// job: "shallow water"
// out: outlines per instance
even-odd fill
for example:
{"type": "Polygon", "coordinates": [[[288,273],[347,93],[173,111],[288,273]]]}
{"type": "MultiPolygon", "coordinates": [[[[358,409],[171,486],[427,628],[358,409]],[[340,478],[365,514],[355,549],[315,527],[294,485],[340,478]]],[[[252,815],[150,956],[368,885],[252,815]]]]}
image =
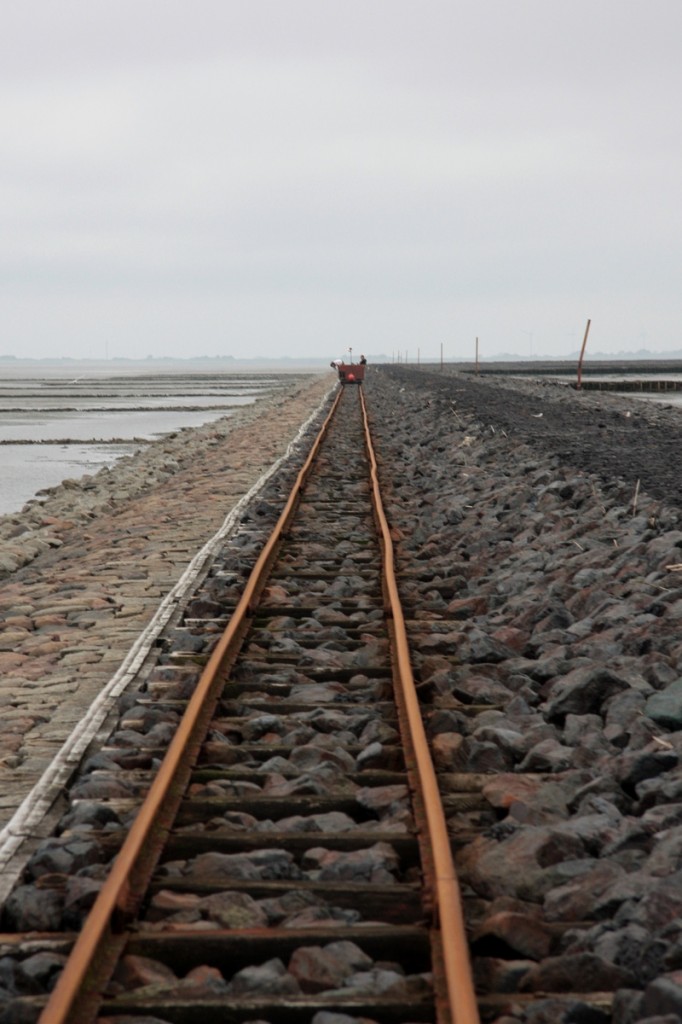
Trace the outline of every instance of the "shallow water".
{"type": "Polygon", "coordinates": [[[132,454],[137,448],[133,445],[6,445],[0,446],[0,471],[2,475],[2,484],[0,488],[0,515],[17,511],[40,490],[57,485],[67,478],[79,478],[87,473],[94,474],[106,466],[111,466],[122,456],[132,454]]]}
{"type": "Polygon", "coordinates": [[[153,372],[125,376],[84,374],[76,363],[60,374],[44,375],[38,366],[34,374],[4,374],[0,380],[0,515],[19,511],[37,492],[56,485],[66,478],[76,478],[114,464],[121,456],[132,454],[140,444],[185,428],[195,427],[232,414],[235,408],[248,404],[282,386],[282,378],[274,375],[184,374],[165,375],[153,372]]]}
{"type": "Polygon", "coordinates": [[[86,411],[78,413],[59,413],[43,410],[30,413],[0,413],[0,442],[23,441],[96,441],[114,443],[118,441],[139,439],[154,440],[165,434],[186,427],[195,427],[230,414],[228,408],[218,411],[173,412],[166,410],[104,412],[86,411]]]}

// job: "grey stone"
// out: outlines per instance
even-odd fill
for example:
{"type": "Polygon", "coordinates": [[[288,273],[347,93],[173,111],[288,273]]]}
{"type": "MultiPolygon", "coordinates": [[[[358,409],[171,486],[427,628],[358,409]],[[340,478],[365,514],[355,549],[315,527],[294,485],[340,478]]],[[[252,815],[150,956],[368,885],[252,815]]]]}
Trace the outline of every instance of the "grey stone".
{"type": "Polygon", "coordinates": [[[257,850],[249,854],[232,854],[210,853],[200,855],[188,863],[183,873],[185,877],[203,880],[207,878],[231,880],[245,879],[260,880],[294,879],[300,877],[300,872],[291,854],[283,850],[257,850]]]}
{"type": "Polygon", "coordinates": [[[355,972],[372,967],[373,960],[352,942],[343,941],[321,946],[301,946],[293,953],[289,961],[288,970],[298,982],[303,992],[314,993],[339,987],[355,972]]]}
{"type": "Polygon", "coordinates": [[[31,857],[27,866],[27,873],[34,879],[46,874],[63,873],[67,874],[72,873],[88,865],[103,862],[105,856],[99,843],[92,839],[77,837],[61,837],[63,838],[46,840],[31,857]]]}
{"type": "Polygon", "coordinates": [[[220,892],[200,899],[197,904],[202,916],[226,929],[265,927],[268,923],[268,916],[259,903],[246,893],[236,892],[220,892]]]}
{"type": "Polygon", "coordinates": [[[322,881],[347,881],[381,883],[385,884],[396,881],[399,864],[398,856],[390,845],[380,842],[367,849],[354,851],[347,853],[321,848],[307,850],[302,861],[302,866],[309,876],[322,881]]]}
{"type": "Polygon", "coordinates": [[[623,877],[625,873],[618,865],[597,861],[592,868],[578,878],[550,890],[545,897],[544,908],[547,920],[577,921],[589,919],[595,915],[595,905],[603,894],[612,889],[613,885],[623,877]]]}
{"type": "Polygon", "coordinates": [[[360,753],[357,758],[357,770],[368,770],[381,767],[385,759],[384,748],[383,744],[378,741],[370,742],[360,753]]]}
{"type": "Polygon", "coordinates": [[[38,889],[31,884],[19,887],[10,894],[4,908],[4,917],[9,928],[16,931],[60,931],[63,905],[63,894],[54,889],[38,889]]]}
{"type": "Polygon", "coordinates": [[[81,831],[83,828],[102,829],[107,825],[120,824],[119,816],[109,806],[92,802],[78,802],[67,814],[63,816],[59,823],[59,829],[61,833],[81,831]]]}
{"type": "Polygon", "coordinates": [[[541,741],[530,749],[519,765],[520,772],[558,772],[570,768],[574,754],[572,748],[564,746],[552,737],[541,741]]]}
{"type": "MultiPolygon", "coordinates": [[[[514,830],[501,841],[481,836],[458,853],[455,863],[463,880],[473,887],[475,891],[488,898],[507,895],[539,903],[551,888],[569,879],[560,877],[575,859],[585,858],[585,848],[579,837],[563,833],[553,827],[529,826],[514,830]]],[[[587,860],[570,870],[572,875],[590,870],[591,862],[587,860]]]]}
{"type": "Polygon", "coordinates": [[[355,798],[360,806],[376,813],[380,819],[394,814],[405,809],[409,806],[409,795],[407,787],[401,783],[395,785],[361,788],[356,791],[355,798]]]}
{"type": "Polygon", "coordinates": [[[101,889],[101,882],[93,878],[78,876],[70,876],[67,881],[64,896],[64,924],[67,929],[79,930],[88,912],[93,905],[101,889]]]}
{"type": "Polygon", "coordinates": [[[533,967],[523,978],[519,986],[522,991],[583,992],[598,991],[611,991],[618,988],[632,986],[635,980],[629,972],[592,954],[582,953],[570,955],[549,957],[533,967]]]}
{"type": "Polygon", "coordinates": [[[17,987],[22,993],[33,994],[44,994],[51,991],[67,960],[66,955],[45,951],[36,953],[22,960],[17,966],[16,975],[17,987]]]}
{"type": "Polygon", "coordinates": [[[608,929],[594,944],[594,950],[597,955],[628,970],[639,985],[646,984],[662,972],[667,946],[666,942],[651,935],[648,930],[637,924],[630,924],[620,929],[608,929]]]}
{"type": "Polygon", "coordinates": [[[675,971],[657,978],[650,982],[645,989],[640,1012],[646,1017],[670,1015],[677,1015],[678,1019],[682,1016],[682,971],[675,971]]]}
{"type": "Polygon", "coordinates": [[[569,714],[582,714],[598,713],[608,698],[626,688],[627,684],[622,678],[605,668],[590,666],[575,669],[553,684],[546,705],[546,714],[550,721],[562,721],[569,714]]]}
{"type": "Polygon", "coordinates": [[[353,757],[341,748],[330,750],[322,749],[312,745],[304,745],[293,750],[289,758],[290,762],[301,769],[310,770],[322,765],[332,765],[341,771],[353,771],[356,765],[353,757]]]}
{"type": "Polygon", "coordinates": [[[374,997],[387,996],[394,997],[407,996],[409,991],[407,979],[401,974],[393,970],[378,968],[356,972],[347,977],[338,989],[330,991],[330,995],[340,993],[348,995],[352,993],[353,997],[364,996],[374,997]]]}
{"type": "Polygon", "coordinates": [[[301,989],[295,978],[287,971],[285,966],[279,958],[274,958],[261,965],[248,967],[236,973],[227,986],[228,993],[237,997],[253,995],[270,995],[293,996],[301,994],[301,989]]]}
{"type": "Polygon", "coordinates": [[[682,916],[682,870],[675,874],[667,876],[661,879],[652,878],[641,897],[628,916],[628,919],[653,931],[659,931],[682,916]]]}
{"type": "Polygon", "coordinates": [[[663,689],[651,695],[646,701],[645,712],[648,717],[659,724],[672,730],[682,729],[682,677],[663,689]]]}
{"type": "Polygon", "coordinates": [[[357,827],[353,819],[348,815],[342,812],[328,812],[315,815],[297,815],[272,822],[263,823],[268,826],[263,831],[270,830],[280,832],[303,833],[324,833],[345,832],[357,827]]]}
{"type": "Polygon", "coordinates": [[[631,752],[626,751],[613,761],[613,766],[616,777],[627,791],[632,791],[643,781],[663,775],[678,764],[679,758],[676,752],[672,750],[666,750],[651,744],[648,748],[631,752]]]}

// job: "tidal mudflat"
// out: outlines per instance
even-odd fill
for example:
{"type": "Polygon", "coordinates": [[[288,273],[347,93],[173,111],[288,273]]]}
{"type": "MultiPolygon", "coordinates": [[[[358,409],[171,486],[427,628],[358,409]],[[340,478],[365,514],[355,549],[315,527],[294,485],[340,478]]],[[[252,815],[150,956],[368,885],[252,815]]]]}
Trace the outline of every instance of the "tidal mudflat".
{"type": "Polygon", "coordinates": [[[60,372],[39,367],[29,372],[3,367],[0,385],[0,515],[15,512],[40,491],[67,479],[95,473],[163,436],[232,415],[236,409],[276,392],[291,377],[273,373],[121,372],[88,369],[87,364],[68,364],[60,372]]]}

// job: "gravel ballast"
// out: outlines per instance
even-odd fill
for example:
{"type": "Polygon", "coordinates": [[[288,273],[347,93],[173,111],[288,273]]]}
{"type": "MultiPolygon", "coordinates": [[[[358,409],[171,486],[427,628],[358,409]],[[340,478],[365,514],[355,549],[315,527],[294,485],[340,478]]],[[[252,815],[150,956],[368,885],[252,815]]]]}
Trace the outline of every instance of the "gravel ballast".
{"type": "MultiPolygon", "coordinates": [[[[681,417],[678,411],[595,393],[577,395],[565,386],[546,382],[486,381],[395,367],[370,377],[379,449],[391,480],[389,502],[412,641],[419,647],[414,666],[420,691],[434,708],[429,725],[436,762],[444,772],[491,775],[483,790],[491,809],[480,817],[486,828],[473,842],[459,844],[457,864],[468,899],[479,900],[475,971],[480,989],[493,993],[616,991],[614,1021],[627,1022],[679,1011],[682,1004],[682,908],[679,897],[682,868],[682,515],[680,504],[681,417]]],[[[593,1020],[571,1000],[538,1018],[518,1013],[500,1019],[593,1020]]]]}

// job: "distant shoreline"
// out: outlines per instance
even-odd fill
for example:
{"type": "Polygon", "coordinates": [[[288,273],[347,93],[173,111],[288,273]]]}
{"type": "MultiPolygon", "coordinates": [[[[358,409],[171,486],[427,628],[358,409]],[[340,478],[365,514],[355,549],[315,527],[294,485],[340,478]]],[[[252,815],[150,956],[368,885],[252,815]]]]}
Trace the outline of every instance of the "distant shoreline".
{"type": "MultiPolygon", "coordinates": [[[[212,379],[215,384],[266,381],[270,378],[310,378],[332,374],[328,360],[297,360],[288,357],[278,360],[219,358],[170,359],[164,358],[77,360],[69,358],[27,359],[0,356],[0,389],[5,393],[36,385],[42,387],[70,385],[82,389],[105,382],[126,381],[129,386],[149,385],[156,379],[158,387],[183,378],[188,385],[194,377],[195,385],[202,388],[212,379]]],[[[400,365],[430,373],[439,372],[485,377],[549,378],[570,384],[576,380],[578,362],[571,359],[537,359],[481,360],[478,365],[471,361],[445,361],[428,360],[394,363],[390,360],[367,357],[370,367],[400,365]]],[[[586,360],[582,367],[582,380],[619,377],[624,378],[673,376],[682,377],[682,357],[650,356],[646,358],[594,358],[586,360]]]]}
{"type": "MultiPolygon", "coordinates": [[[[321,357],[274,357],[240,358],[231,356],[165,357],[114,357],[107,359],[68,357],[34,358],[0,355],[0,379],[4,372],[22,370],[61,370],[71,375],[81,367],[88,372],[115,373],[120,370],[165,373],[176,370],[185,373],[237,372],[252,373],[273,372],[286,373],[307,370],[313,373],[327,371],[335,350],[321,357]]],[[[585,357],[582,373],[646,372],[646,366],[654,366],[653,372],[682,372],[682,349],[668,353],[645,352],[608,354],[598,352],[585,357]]],[[[478,371],[487,373],[570,374],[575,372],[579,356],[526,358],[505,353],[492,357],[481,357],[478,371]]],[[[440,365],[440,359],[434,356],[418,358],[409,354],[406,360],[396,360],[383,354],[367,354],[368,364],[385,365],[402,362],[413,367],[420,365],[430,368],[440,365]]],[[[471,372],[476,366],[474,358],[446,358],[442,364],[450,369],[471,372]]]]}

